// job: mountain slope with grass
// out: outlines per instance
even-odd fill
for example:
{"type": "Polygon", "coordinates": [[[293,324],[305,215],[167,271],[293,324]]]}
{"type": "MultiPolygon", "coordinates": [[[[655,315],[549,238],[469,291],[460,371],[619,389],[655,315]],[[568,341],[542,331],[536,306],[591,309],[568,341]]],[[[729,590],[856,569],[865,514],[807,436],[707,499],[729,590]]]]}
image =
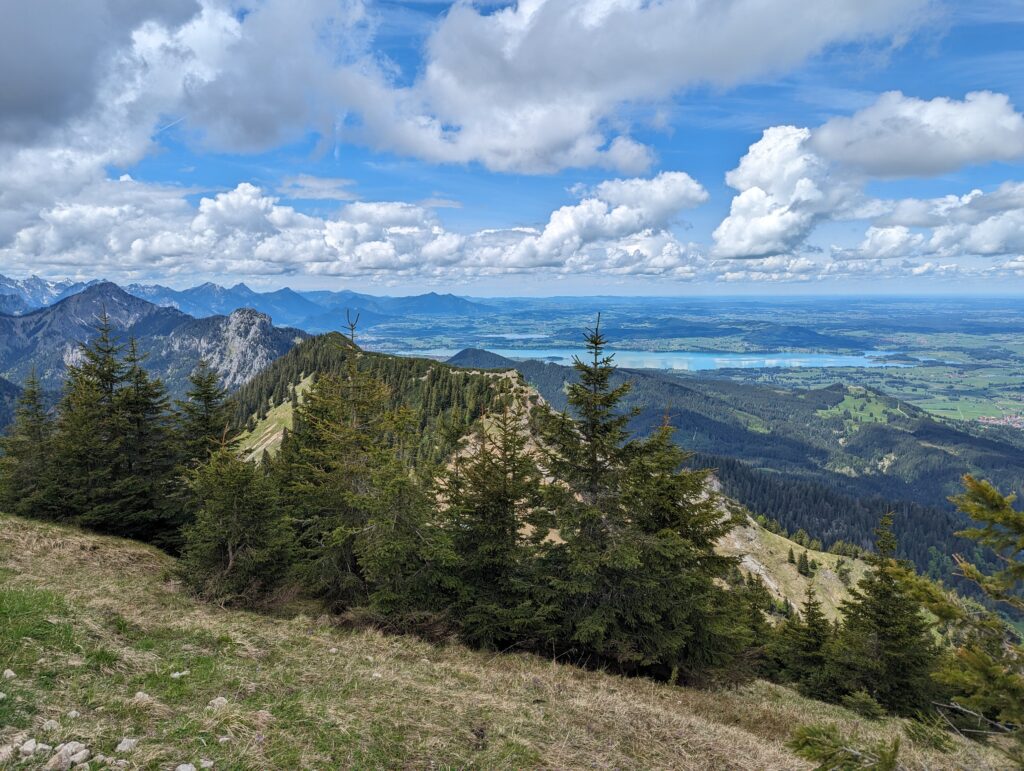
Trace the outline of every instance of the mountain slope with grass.
{"type": "MultiPolygon", "coordinates": [[[[467,370],[431,360],[400,357],[357,351],[343,335],[335,334],[310,339],[294,347],[235,395],[237,425],[246,427],[237,444],[246,459],[259,460],[265,451],[272,456],[279,450],[285,432],[293,429],[293,404],[301,403],[308,388],[319,374],[342,372],[352,352],[359,357],[360,367],[373,373],[391,388],[393,402],[423,408],[420,427],[423,437],[434,437],[420,449],[420,460],[444,464],[458,449],[460,440],[480,418],[487,419],[505,394],[512,394],[526,412],[544,400],[514,369],[467,370]]],[[[773,598],[800,608],[808,585],[813,585],[827,615],[837,618],[839,605],[848,595],[847,586],[837,574],[838,555],[811,550],[767,530],[749,517],[741,517],[741,524],[719,543],[719,552],[739,559],[741,571],[761,577],[773,598]],[[787,563],[788,550],[807,553],[821,568],[812,578],[798,573],[796,565],[787,563]]],[[[853,583],[863,574],[863,563],[847,559],[853,583]]]]}
{"type": "MultiPolygon", "coordinates": [[[[695,463],[715,468],[725,493],[756,513],[778,521],[791,532],[802,528],[828,545],[839,539],[868,549],[879,517],[890,510],[898,513],[895,526],[903,554],[914,562],[920,571],[969,591],[952,576],[952,555],[974,549],[971,543],[952,535],[968,523],[946,499],[958,491],[965,472],[990,479],[1004,490],[1024,491],[1024,440],[984,434],[965,423],[939,419],[910,404],[869,389],[839,384],[819,389],[789,389],[648,370],[618,370],[614,383],[630,381],[633,387],[622,406],[638,410],[630,429],[645,436],[667,419],[683,447],[698,454],[695,463]]],[[[465,368],[516,369],[556,410],[566,407],[566,388],[578,377],[571,367],[535,360],[514,361],[486,351],[465,349],[447,362],[465,368]]]]}
{"type": "Polygon", "coordinates": [[[790,690],[760,682],[729,691],[705,691],[607,675],[529,655],[496,654],[343,627],[335,617],[310,617],[283,602],[277,616],[223,609],[192,600],[176,581],[176,561],[150,546],[0,515],[0,666],[15,676],[0,683],[0,757],[18,769],[45,768],[59,745],[77,741],[90,754],[91,768],[120,767],[165,769],[212,760],[214,769],[459,767],[464,768],[550,768],[809,769],[812,765],[793,756],[784,745],[795,726],[826,722],[866,742],[903,737],[902,762],[912,769],[998,768],[989,755],[960,741],[946,754],[914,743],[901,720],[866,721],[841,708],[804,699],[790,690]],[[20,752],[32,740],[33,755],[20,752]]]}

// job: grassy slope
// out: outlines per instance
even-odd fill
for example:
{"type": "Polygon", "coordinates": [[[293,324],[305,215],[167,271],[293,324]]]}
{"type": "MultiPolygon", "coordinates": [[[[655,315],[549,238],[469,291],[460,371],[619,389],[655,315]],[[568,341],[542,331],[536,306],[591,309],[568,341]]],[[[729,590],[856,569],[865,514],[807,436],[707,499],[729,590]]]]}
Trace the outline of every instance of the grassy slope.
{"type": "MultiPolygon", "coordinates": [[[[238,445],[239,449],[246,459],[259,459],[265,449],[272,455],[276,453],[282,442],[285,429],[291,430],[293,421],[291,404],[288,400],[270,409],[265,418],[257,422],[252,431],[244,432],[239,436],[238,445]]],[[[312,383],[312,377],[306,377],[295,386],[300,404],[304,394],[312,383]]]]}
{"type": "MultiPolygon", "coordinates": [[[[837,618],[839,604],[848,597],[848,591],[835,571],[836,565],[841,558],[834,554],[805,549],[792,541],[774,534],[749,519],[747,525],[735,528],[719,544],[719,551],[741,559],[741,570],[761,576],[769,590],[776,599],[788,598],[792,605],[799,609],[803,604],[807,586],[812,585],[829,618],[837,618]],[[801,552],[806,551],[810,560],[816,560],[820,567],[811,579],[800,575],[796,565],[787,562],[790,547],[798,559],[801,552]]],[[[851,585],[855,585],[863,575],[866,567],[862,561],[844,558],[850,569],[851,585]]]]}
{"type": "MultiPolygon", "coordinates": [[[[0,683],[8,697],[0,702],[0,747],[28,736],[54,744],[74,739],[109,757],[123,736],[140,740],[134,752],[119,754],[138,768],[172,768],[181,763],[212,759],[217,769],[429,767],[494,768],[575,768],[794,769],[810,767],[784,750],[783,741],[795,725],[826,720],[868,736],[899,734],[900,722],[867,723],[838,708],[804,700],[788,690],[762,683],[727,692],[708,692],[610,676],[525,655],[495,655],[364,631],[347,631],[308,617],[275,618],[203,605],[186,596],[173,579],[173,560],[146,545],[0,516],[0,668],[13,668],[18,678],[0,683]],[[206,707],[218,695],[229,701],[220,711],[206,707]],[[49,718],[61,725],[47,734],[40,726],[49,718]],[[170,674],[186,670],[190,673],[176,680],[170,674]]],[[[984,768],[984,758],[963,745],[953,755],[939,755],[903,739],[911,768],[984,768]]],[[[41,768],[46,758],[30,758],[18,768],[41,768]]]]}

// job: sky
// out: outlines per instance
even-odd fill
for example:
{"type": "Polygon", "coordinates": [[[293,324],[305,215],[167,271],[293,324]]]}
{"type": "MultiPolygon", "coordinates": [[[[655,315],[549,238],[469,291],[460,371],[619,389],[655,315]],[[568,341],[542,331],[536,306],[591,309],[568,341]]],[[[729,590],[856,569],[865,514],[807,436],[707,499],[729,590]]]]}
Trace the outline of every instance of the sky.
{"type": "Polygon", "coordinates": [[[341,289],[395,293],[437,290],[470,295],[1016,293],[1024,289],[1024,4],[1011,0],[542,0],[442,3],[425,0],[36,0],[13,7],[0,30],[0,274],[155,283],[182,288],[209,280],[258,288],[341,289]]]}

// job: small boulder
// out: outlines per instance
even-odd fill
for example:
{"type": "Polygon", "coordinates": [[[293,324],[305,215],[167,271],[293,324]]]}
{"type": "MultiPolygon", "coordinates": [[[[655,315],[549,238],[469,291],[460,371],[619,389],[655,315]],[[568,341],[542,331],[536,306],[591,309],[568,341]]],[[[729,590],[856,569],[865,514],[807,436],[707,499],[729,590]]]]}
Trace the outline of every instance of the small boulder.
{"type": "Polygon", "coordinates": [[[17,676],[13,670],[9,669],[5,669],[2,675],[3,679],[8,680],[14,680],[17,676]]]}
{"type": "Polygon", "coordinates": [[[218,696],[211,700],[208,704],[209,708],[216,710],[220,710],[227,706],[228,702],[226,698],[222,696],[218,696]]]}
{"type": "Polygon", "coordinates": [[[6,699],[7,697],[6,693],[2,692],[0,692],[0,701],[2,701],[6,699]]]}
{"type": "Polygon", "coordinates": [[[196,767],[190,763],[185,764],[181,764],[176,767],[174,771],[197,771],[196,767]]]}
{"type": "Polygon", "coordinates": [[[207,759],[200,759],[200,768],[205,769],[213,768],[215,764],[213,760],[207,759]]]}
{"type": "Polygon", "coordinates": [[[52,746],[48,744],[40,742],[37,742],[36,749],[36,754],[44,754],[48,753],[52,750],[52,746]]]}
{"type": "Polygon", "coordinates": [[[60,725],[58,721],[52,719],[48,719],[41,725],[41,730],[45,732],[51,732],[56,731],[60,729],[60,725]]]}
{"type": "Polygon", "coordinates": [[[79,717],[80,717],[80,713],[76,710],[71,710],[67,713],[67,717],[70,719],[75,719],[79,717]]]}
{"type": "Polygon", "coordinates": [[[32,756],[36,751],[37,747],[37,743],[34,738],[30,738],[20,746],[19,751],[22,756],[32,756]]]}
{"type": "Polygon", "coordinates": [[[56,752],[44,767],[45,771],[69,771],[73,765],[77,765],[87,761],[89,757],[89,751],[82,742],[72,741],[60,745],[56,748],[56,752]]]}
{"type": "Polygon", "coordinates": [[[137,746],[138,740],[134,738],[130,738],[124,737],[115,749],[115,752],[122,753],[132,752],[137,746]]]}
{"type": "Polygon", "coordinates": [[[68,771],[71,767],[69,756],[62,752],[57,752],[44,767],[45,771],[68,771]]]}

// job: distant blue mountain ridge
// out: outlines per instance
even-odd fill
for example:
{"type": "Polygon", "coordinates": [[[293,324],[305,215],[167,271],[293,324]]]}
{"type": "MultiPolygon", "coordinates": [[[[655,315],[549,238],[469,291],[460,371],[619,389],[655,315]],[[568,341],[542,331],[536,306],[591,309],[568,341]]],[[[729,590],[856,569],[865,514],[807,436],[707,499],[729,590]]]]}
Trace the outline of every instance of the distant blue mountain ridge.
{"type": "MultiPolygon", "coordinates": [[[[358,313],[360,329],[366,329],[388,321],[409,316],[466,317],[490,313],[493,309],[487,305],[450,294],[431,293],[401,297],[377,296],[348,291],[298,291],[288,288],[259,293],[242,283],[227,287],[209,282],[188,289],[178,290],[157,284],[132,284],[121,287],[129,294],[159,306],[173,308],[196,318],[227,315],[238,309],[251,308],[271,317],[275,325],[293,327],[312,333],[345,330],[347,313],[354,318],[358,313]]],[[[18,316],[47,306],[80,292],[99,281],[51,281],[33,276],[26,279],[13,279],[0,275],[0,315],[18,316]]]]}

